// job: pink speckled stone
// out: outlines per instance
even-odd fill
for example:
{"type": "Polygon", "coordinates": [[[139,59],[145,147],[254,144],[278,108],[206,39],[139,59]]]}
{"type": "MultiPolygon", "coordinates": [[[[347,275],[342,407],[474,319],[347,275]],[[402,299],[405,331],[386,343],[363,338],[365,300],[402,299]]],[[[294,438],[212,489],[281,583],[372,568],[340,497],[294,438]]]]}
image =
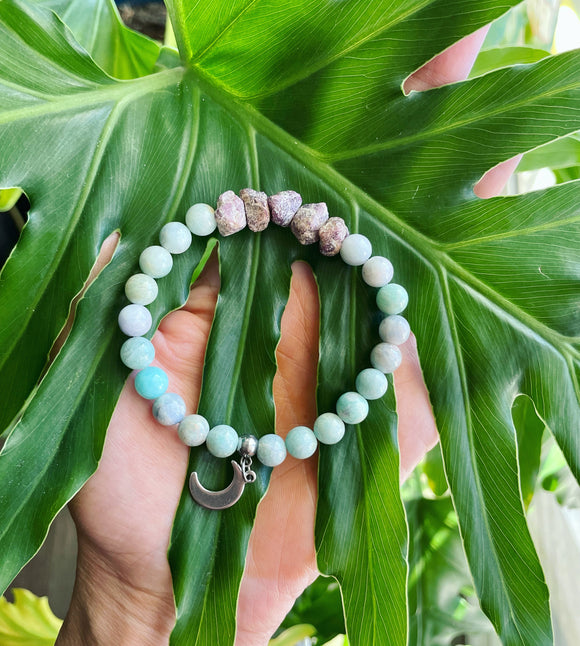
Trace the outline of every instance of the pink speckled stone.
{"type": "Polygon", "coordinates": [[[297,212],[291,222],[291,229],[295,236],[301,244],[305,245],[314,243],[319,240],[319,230],[324,223],[329,219],[327,205],[325,203],[304,204],[297,212]]]}
{"type": "Polygon", "coordinates": [[[343,219],[339,217],[331,217],[319,230],[319,242],[320,252],[326,256],[333,256],[339,253],[343,240],[349,235],[349,231],[343,219]]]}
{"type": "Polygon", "coordinates": [[[268,202],[270,209],[272,222],[280,226],[289,226],[294,216],[302,204],[302,199],[299,193],[292,190],[287,190],[268,197],[268,202]]]}
{"type": "Polygon", "coordinates": [[[266,193],[254,190],[249,188],[245,188],[240,191],[240,197],[244,203],[247,223],[250,230],[254,232],[258,232],[266,229],[270,221],[270,210],[268,206],[268,199],[266,193]]]}
{"type": "Polygon", "coordinates": [[[245,210],[243,201],[233,191],[229,190],[219,196],[215,213],[215,217],[219,233],[223,236],[229,236],[245,228],[246,222],[245,210]]]}

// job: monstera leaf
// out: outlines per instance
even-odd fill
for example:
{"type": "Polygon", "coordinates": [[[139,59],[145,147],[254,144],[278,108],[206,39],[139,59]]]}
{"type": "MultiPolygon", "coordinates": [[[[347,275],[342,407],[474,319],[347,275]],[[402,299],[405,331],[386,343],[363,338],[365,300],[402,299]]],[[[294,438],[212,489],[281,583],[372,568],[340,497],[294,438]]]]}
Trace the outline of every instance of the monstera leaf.
{"type": "MultiPolygon", "coordinates": [[[[96,469],[110,417],[127,374],[117,358],[122,336],[112,323],[123,302],[123,283],[134,270],[139,251],[156,241],[160,227],[198,200],[212,203],[223,190],[251,186],[272,193],[291,186],[313,201],[327,201],[330,211],[373,240],[375,253],[390,257],[412,297],[408,310],[440,434],[443,459],[467,557],[482,607],[506,645],[552,644],[547,588],[526,524],[518,477],[518,459],[511,407],[517,394],[526,394],[560,446],[577,480],[580,475],[579,182],[571,182],[536,194],[480,200],[471,189],[486,170],[505,159],[580,129],[580,54],[574,52],[500,70],[460,83],[406,96],[400,89],[405,78],[429,59],[516,4],[514,0],[421,0],[365,1],[200,2],[177,0],[168,2],[182,63],[167,55],[154,74],[136,71],[130,80],[115,80],[100,68],[54,13],[17,0],[0,0],[0,187],[22,187],[32,204],[28,223],[0,278],[0,426],[8,435],[0,459],[0,576],[4,588],[41,545],[52,518],[96,469]],[[122,238],[113,258],[80,300],[71,333],[47,370],[47,356],[108,234],[117,230],[122,238]]],[[[330,411],[339,393],[349,388],[377,338],[362,314],[372,308],[371,296],[351,269],[294,244],[282,229],[270,228],[258,236],[245,232],[219,242],[222,287],[208,348],[200,410],[237,428],[274,428],[272,384],[281,313],[288,295],[291,261],[300,258],[311,263],[320,287],[321,309],[318,407],[330,411]]],[[[349,642],[355,645],[406,643],[406,522],[400,496],[393,390],[339,445],[321,451],[316,536],[319,568],[341,583],[349,642]]],[[[229,644],[234,638],[236,597],[255,506],[268,485],[264,472],[252,490],[227,513],[207,512],[184,495],[176,517],[170,553],[178,611],[173,644],[229,644]]],[[[185,301],[193,268],[204,261],[205,243],[197,240],[164,283],[161,297],[151,308],[155,322],[185,301]]],[[[192,451],[192,468],[207,469],[208,454],[192,451]]]]}

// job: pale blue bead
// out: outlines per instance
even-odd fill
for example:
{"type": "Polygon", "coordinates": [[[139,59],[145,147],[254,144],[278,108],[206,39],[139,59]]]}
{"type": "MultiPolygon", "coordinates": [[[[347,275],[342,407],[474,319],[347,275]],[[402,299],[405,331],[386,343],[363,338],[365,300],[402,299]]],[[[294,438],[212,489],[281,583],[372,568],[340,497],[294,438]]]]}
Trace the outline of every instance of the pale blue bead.
{"type": "Polygon", "coordinates": [[[408,321],[403,317],[399,315],[390,315],[382,320],[379,326],[379,335],[384,342],[396,345],[400,345],[406,342],[410,335],[410,327],[408,321]]]}
{"type": "Polygon", "coordinates": [[[402,360],[402,355],[400,349],[395,345],[387,343],[379,343],[372,349],[370,357],[371,365],[378,370],[386,374],[394,372],[400,365],[402,360]]]}
{"type": "Polygon", "coordinates": [[[152,409],[153,416],[158,420],[160,424],[168,426],[178,424],[185,418],[186,406],[182,397],[175,393],[165,393],[156,399],[153,404],[152,409]]]}
{"type": "Polygon", "coordinates": [[[186,251],[191,246],[192,240],[192,235],[187,226],[179,222],[169,222],[163,226],[160,232],[160,242],[163,247],[172,254],[180,254],[186,251]]]}
{"type": "Polygon", "coordinates": [[[357,392],[346,392],[341,395],[338,400],[336,406],[337,413],[342,420],[347,424],[357,424],[361,422],[367,417],[369,410],[368,401],[357,392]]]}
{"type": "Polygon", "coordinates": [[[167,374],[160,368],[153,366],[149,366],[137,373],[135,380],[135,388],[139,395],[147,399],[156,399],[166,392],[169,382],[167,374]]]}
{"type": "Polygon", "coordinates": [[[152,323],[152,319],[151,314],[147,308],[142,305],[136,304],[131,304],[126,306],[119,312],[118,319],[119,326],[122,332],[128,336],[134,337],[141,336],[147,333],[151,327],[152,323]]]}
{"type": "Polygon", "coordinates": [[[172,255],[164,248],[160,246],[155,245],[147,248],[141,253],[139,260],[139,265],[143,273],[155,278],[160,278],[169,274],[173,265],[172,255]]]}
{"type": "Polygon", "coordinates": [[[340,254],[343,261],[347,264],[353,266],[363,265],[370,257],[372,253],[372,246],[369,240],[366,236],[359,234],[351,234],[343,240],[340,250],[340,254]]]}
{"type": "Polygon", "coordinates": [[[147,305],[153,302],[156,298],[158,294],[158,287],[156,282],[150,275],[139,273],[130,277],[125,284],[125,293],[127,298],[130,302],[142,305],[147,305]]]}
{"type": "Polygon", "coordinates": [[[345,431],[345,425],[342,419],[334,413],[329,412],[320,415],[315,421],[313,426],[314,434],[321,443],[329,445],[338,443],[344,435],[345,431]]]}
{"type": "Polygon", "coordinates": [[[294,457],[300,459],[305,459],[311,457],[315,452],[317,448],[317,440],[315,434],[310,428],[303,426],[297,426],[290,430],[285,440],[287,451],[294,457]]]}
{"type": "Polygon", "coordinates": [[[193,414],[185,417],[179,425],[178,428],[178,434],[182,442],[189,446],[200,446],[205,442],[210,429],[209,424],[203,416],[197,414],[193,414]]]}
{"type": "Polygon", "coordinates": [[[228,425],[218,425],[209,430],[206,440],[206,445],[209,452],[213,455],[219,458],[224,458],[230,456],[237,450],[238,442],[238,435],[234,428],[228,425]]]}
{"type": "Polygon", "coordinates": [[[207,236],[214,232],[217,226],[213,208],[210,205],[202,203],[198,203],[189,208],[185,217],[187,226],[195,236],[207,236]]]}
{"type": "Polygon", "coordinates": [[[126,340],[122,345],[120,353],[122,362],[129,368],[133,370],[141,370],[149,365],[153,360],[155,356],[155,350],[153,344],[148,339],[141,337],[133,337],[126,340]]]}
{"type": "Polygon", "coordinates": [[[376,302],[380,310],[389,315],[398,314],[406,308],[408,303],[408,294],[404,287],[394,283],[390,283],[380,288],[377,293],[376,302]]]}
{"type": "Polygon", "coordinates": [[[379,288],[389,283],[393,276],[394,271],[392,263],[386,258],[382,256],[374,256],[365,262],[362,268],[362,278],[369,286],[379,288]]]}
{"type": "Polygon", "coordinates": [[[367,400],[375,400],[380,398],[386,393],[388,386],[388,381],[385,374],[373,368],[368,368],[363,370],[357,375],[355,383],[357,392],[367,400]]]}
{"type": "Polygon", "coordinates": [[[275,434],[267,434],[259,438],[257,456],[259,461],[266,466],[273,467],[280,465],[285,460],[287,453],[284,441],[281,437],[275,434]]]}

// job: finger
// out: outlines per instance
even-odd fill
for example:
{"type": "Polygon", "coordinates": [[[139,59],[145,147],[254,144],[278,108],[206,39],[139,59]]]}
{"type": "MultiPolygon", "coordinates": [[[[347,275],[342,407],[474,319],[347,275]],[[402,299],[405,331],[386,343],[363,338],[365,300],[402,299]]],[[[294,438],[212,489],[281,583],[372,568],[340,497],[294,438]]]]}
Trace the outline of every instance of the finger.
{"type": "MultiPolygon", "coordinates": [[[[245,570],[238,602],[238,626],[236,646],[254,646],[267,643],[299,595],[317,576],[314,536],[314,526],[316,503],[317,457],[299,461],[288,456],[283,464],[273,470],[267,495],[260,503],[251,536],[245,570]]],[[[276,430],[283,438],[293,426],[306,425],[311,428],[316,416],[316,402],[315,397],[318,354],[318,329],[319,311],[317,286],[310,269],[305,263],[294,263],[290,297],[282,319],[281,339],[277,351],[278,370],[275,377],[273,390],[276,404],[276,430]]]]}
{"type": "Polygon", "coordinates": [[[481,198],[487,198],[496,196],[500,194],[509,178],[521,160],[522,155],[518,155],[499,164],[487,171],[474,187],[474,191],[477,196],[481,198]]]}
{"type": "Polygon", "coordinates": [[[490,26],[486,26],[465,37],[428,62],[406,79],[402,88],[406,94],[412,91],[423,91],[462,80],[467,78],[490,26]]]}

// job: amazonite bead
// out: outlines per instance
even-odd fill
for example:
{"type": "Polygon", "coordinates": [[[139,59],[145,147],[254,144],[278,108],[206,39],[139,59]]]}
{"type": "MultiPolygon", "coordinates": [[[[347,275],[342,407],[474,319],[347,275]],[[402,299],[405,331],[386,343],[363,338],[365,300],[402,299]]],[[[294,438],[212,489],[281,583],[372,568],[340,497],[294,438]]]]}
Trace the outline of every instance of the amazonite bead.
{"type": "Polygon", "coordinates": [[[357,375],[355,383],[357,392],[367,400],[375,400],[380,398],[386,393],[388,386],[388,381],[385,375],[379,370],[372,368],[368,368],[363,370],[357,375]]]}
{"type": "Polygon", "coordinates": [[[317,448],[317,440],[315,434],[310,428],[303,426],[297,426],[290,430],[285,440],[287,451],[294,457],[300,459],[305,459],[311,457],[315,452],[317,448]]]}
{"type": "Polygon", "coordinates": [[[260,462],[266,466],[273,467],[280,465],[285,460],[287,453],[286,446],[283,439],[279,436],[275,434],[267,434],[259,438],[257,456],[260,462]]]}
{"type": "Polygon", "coordinates": [[[185,417],[178,426],[178,434],[182,442],[189,446],[200,446],[205,442],[210,429],[209,424],[203,416],[197,414],[193,414],[185,417]]]}
{"type": "Polygon", "coordinates": [[[313,430],[315,435],[319,441],[324,444],[330,445],[338,443],[343,438],[345,431],[345,425],[342,419],[334,413],[329,412],[319,415],[314,423],[313,430]]]}
{"type": "Polygon", "coordinates": [[[153,302],[156,298],[158,294],[158,287],[156,282],[150,275],[139,273],[130,277],[125,284],[125,293],[128,300],[133,303],[143,305],[147,305],[153,302]]]}
{"type": "Polygon", "coordinates": [[[182,397],[175,393],[165,393],[156,399],[153,404],[152,409],[153,416],[163,425],[168,426],[178,424],[185,418],[186,406],[182,397]]]}
{"type": "Polygon", "coordinates": [[[121,347],[120,355],[123,363],[129,368],[133,370],[141,370],[149,365],[153,360],[155,356],[155,350],[153,344],[147,339],[143,337],[133,337],[126,340],[121,347]]]}
{"type": "Polygon", "coordinates": [[[384,342],[396,345],[400,345],[406,342],[410,335],[410,327],[408,321],[403,317],[399,315],[390,315],[382,320],[379,326],[379,335],[384,342]]]}
{"type": "Polygon", "coordinates": [[[167,374],[160,368],[153,366],[149,366],[137,373],[135,380],[135,388],[139,395],[147,399],[156,399],[166,392],[169,382],[167,374]]]}
{"type": "Polygon", "coordinates": [[[376,299],[377,305],[381,311],[387,314],[392,315],[401,313],[407,306],[408,302],[408,294],[404,287],[395,283],[391,283],[379,288],[376,299]]]}
{"type": "Polygon", "coordinates": [[[163,248],[172,254],[180,254],[186,251],[191,246],[192,240],[192,235],[187,226],[179,222],[169,222],[163,226],[160,232],[160,242],[163,248]]]}
{"type": "Polygon", "coordinates": [[[371,365],[378,370],[386,374],[394,372],[400,365],[402,360],[402,355],[400,349],[395,345],[387,343],[380,343],[372,349],[370,357],[371,365]]]}
{"type": "Polygon", "coordinates": [[[186,213],[185,217],[187,226],[194,235],[199,236],[207,236],[214,232],[217,226],[214,209],[210,205],[203,203],[197,203],[190,207],[186,213]]]}
{"type": "Polygon", "coordinates": [[[172,255],[164,248],[160,246],[155,245],[147,248],[141,253],[139,260],[139,265],[143,273],[147,274],[153,278],[160,278],[169,274],[173,265],[172,255]]]}
{"type": "Polygon", "coordinates": [[[346,392],[341,395],[338,400],[336,406],[337,413],[342,420],[347,424],[357,424],[361,422],[367,417],[369,410],[369,406],[367,400],[357,392],[346,392]]]}
{"type": "Polygon", "coordinates": [[[353,266],[363,265],[370,257],[372,253],[372,247],[371,243],[367,237],[361,234],[351,234],[343,240],[340,250],[340,254],[343,261],[347,264],[353,266]]]}
{"type": "Polygon", "coordinates": [[[141,336],[147,333],[151,327],[152,323],[152,319],[151,314],[147,308],[142,305],[136,304],[131,304],[126,306],[119,312],[118,319],[119,326],[122,332],[128,336],[135,337],[141,336]]]}
{"type": "Polygon", "coordinates": [[[206,440],[206,445],[209,452],[213,455],[219,458],[224,458],[230,456],[237,450],[238,442],[238,435],[234,428],[228,425],[217,425],[209,430],[206,440]]]}
{"type": "Polygon", "coordinates": [[[389,283],[393,276],[394,270],[392,263],[386,258],[382,256],[373,256],[366,261],[362,268],[362,278],[368,286],[380,288],[389,283]]]}

